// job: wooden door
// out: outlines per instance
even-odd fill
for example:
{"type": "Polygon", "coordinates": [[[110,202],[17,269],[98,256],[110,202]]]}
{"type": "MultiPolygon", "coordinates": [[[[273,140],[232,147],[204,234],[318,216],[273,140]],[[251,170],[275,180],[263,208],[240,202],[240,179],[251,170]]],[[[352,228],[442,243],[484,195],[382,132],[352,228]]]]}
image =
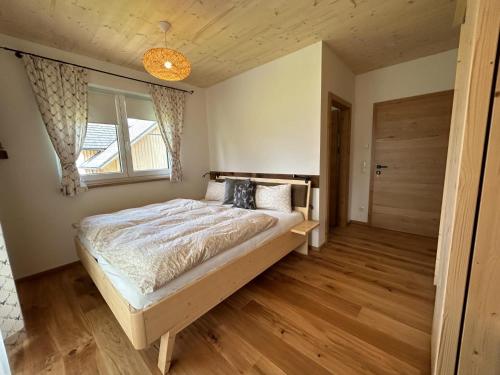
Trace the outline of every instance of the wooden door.
{"type": "Polygon", "coordinates": [[[453,91],[437,93],[374,104],[373,148],[371,194],[369,217],[372,226],[428,236],[437,237],[439,229],[439,223],[444,181],[449,133],[453,100],[453,91]]]}
{"type": "Polygon", "coordinates": [[[459,363],[459,374],[468,375],[495,375],[500,374],[500,76],[497,76],[496,90],[488,144],[483,184],[480,200],[478,217],[470,278],[459,363]]]}

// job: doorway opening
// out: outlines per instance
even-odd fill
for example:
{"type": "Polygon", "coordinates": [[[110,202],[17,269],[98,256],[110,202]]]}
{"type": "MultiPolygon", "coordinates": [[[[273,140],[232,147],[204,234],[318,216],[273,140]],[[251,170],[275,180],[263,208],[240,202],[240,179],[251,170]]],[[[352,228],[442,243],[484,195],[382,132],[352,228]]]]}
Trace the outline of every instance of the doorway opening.
{"type": "Polygon", "coordinates": [[[351,104],[329,92],[328,97],[327,140],[328,138],[327,153],[328,166],[327,171],[327,218],[326,226],[327,234],[337,227],[345,227],[348,222],[349,170],[350,141],[351,131],[351,104]]]}

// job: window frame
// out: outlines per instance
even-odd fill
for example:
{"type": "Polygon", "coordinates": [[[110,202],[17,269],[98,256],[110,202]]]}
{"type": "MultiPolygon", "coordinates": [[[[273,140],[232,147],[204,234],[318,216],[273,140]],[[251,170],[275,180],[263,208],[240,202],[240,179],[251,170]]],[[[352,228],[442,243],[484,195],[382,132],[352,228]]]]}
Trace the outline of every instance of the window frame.
{"type": "Polygon", "coordinates": [[[112,90],[104,90],[99,88],[89,87],[89,90],[106,93],[114,96],[114,102],[116,114],[116,128],[119,160],[121,172],[96,174],[81,174],[80,177],[85,182],[88,187],[130,183],[170,178],[171,159],[167,148],[167,168],[160,169],[140,170],[134,170],[132,156],[132,147],[130,140],[128,118],[126,106],[126,97],[142,99],[143,100],[151,101],[151,97],[147,95],[133,94],[127,94],[112,90]]]}

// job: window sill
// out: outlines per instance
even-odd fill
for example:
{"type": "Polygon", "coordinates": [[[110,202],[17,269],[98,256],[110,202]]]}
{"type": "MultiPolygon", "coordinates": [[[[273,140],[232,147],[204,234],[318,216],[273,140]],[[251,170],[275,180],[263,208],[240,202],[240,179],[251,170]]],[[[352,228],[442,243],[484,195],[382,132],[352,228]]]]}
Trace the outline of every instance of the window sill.
{"type": "Polygon", "coordinates": [[[145,176],[131,177],[121,178],[107,179],[87,181],[85,182],[88,188],[88,189],[92,189],[101,187],[105,187],[122,185],[140,183],[146,182],[166,180],[170,180],[170,175],[161,175],[159,176],[145,176]]]}

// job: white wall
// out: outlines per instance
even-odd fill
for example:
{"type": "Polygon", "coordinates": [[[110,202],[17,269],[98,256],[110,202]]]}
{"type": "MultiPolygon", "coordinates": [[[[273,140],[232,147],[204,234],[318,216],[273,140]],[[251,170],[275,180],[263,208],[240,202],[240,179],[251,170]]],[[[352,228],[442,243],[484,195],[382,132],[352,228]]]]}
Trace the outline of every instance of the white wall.
{"type": "Polygon", "coordinates": [[[207,116],[209,131],[210,157],[210,165],[213,170],[269,173],[319,174],[319,141],[320,137],[318,104],[320,100],[321,60],[321,43],[317,43],[303,49],[243,73],[213,86],[207,89],[207,116]]]}
{"type": "MultiPolygon", "coordinates": [[[[202,197],[207,183],[200,176],[209,169],[205,104],[205,89],[194,88],[196,94],[188,96],[185,117],[185,128],[182,149],[182,161],[185,179],[182,183],[176,184],[165,181],[148,182],[118,186],[94,188],[75,198],[63,197],[58,190],[58,175],[57,160],[47,135],[26,75],[22,62],[11,53],[1,51],[0,59],[0,140],[9,153],[9,160],[0,160],[0,215],[15,277],[22,277],[71,262],[77,259],[72,241],[74,234],[71,224],[85,216],[162,201],[176,197],[202,197]]],[[[139,78],[151,80],[149,75],[85,57],[45,47],[0,34],[0,44],[40,54],[139,78]]],[[[131,92],[147,93],[146,85],[132,81],[91,72],[89,79],[90,83],[131,92]]],[[[189,88],[186,84],[177,87],[189,88]]]]}
{"type": "Polygon", "coordinates": [[[457,49],[444,52],[355,76],[355,93],[351,150],[351,183],[350,188],[351,194],[350,219],[366,222],[368,218],[372,128],[373,120],[373,104],[378,102],[442,91],[453,89],[457,59],[457,49]],[[363,169],[363,162],[366,162],[366,169],[363,169]]]}

